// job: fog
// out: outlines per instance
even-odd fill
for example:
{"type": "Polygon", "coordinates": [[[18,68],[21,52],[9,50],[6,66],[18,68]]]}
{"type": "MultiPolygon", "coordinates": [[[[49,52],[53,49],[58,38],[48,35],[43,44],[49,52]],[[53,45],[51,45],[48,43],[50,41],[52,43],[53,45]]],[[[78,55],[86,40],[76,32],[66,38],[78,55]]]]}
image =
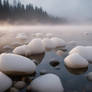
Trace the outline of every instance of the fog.
{"type": "Polygon", "coordinates": [[[32,38],[32,34],[39,33],[43,33],[44,38],[45,36],[45,34],[48,33],[52,33],[54,36],[59,37],[63,39],[68,42],[71,41],[78,41],[78,43],[85,45],[92,45],[92,25],[58,25],[54,26],[56,25],[52,26],[54,25],[44,26],[43,25],[33,26],[27,25],[23,26],[25,25],[21,26],[23,25],[19,26],[21,25],[17,26],[6,25],[4,26],[0,26],[0,42],[1,46],[7,44],[12,44],[14,42],[20,42],[18,41],[20,40],[16,39],[16,35],[20,33],[23,33],[27,35],[29,42],[32,38]],[[86,35],[86,33],[88,33],[91,35],[86,35]]]}

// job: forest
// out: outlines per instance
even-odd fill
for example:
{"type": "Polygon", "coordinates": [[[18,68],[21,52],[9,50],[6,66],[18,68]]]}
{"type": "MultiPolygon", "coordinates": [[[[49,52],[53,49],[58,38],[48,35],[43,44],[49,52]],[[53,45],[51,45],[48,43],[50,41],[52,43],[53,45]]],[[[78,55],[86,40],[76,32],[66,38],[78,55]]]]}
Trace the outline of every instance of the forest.
{"type": "Polygon", "coordinates": [[[45,11],[41,8],[35,7],[34,8],[32,4],[29,4],[25,5],[20,3],[22,2],[17,2],[16,4],[16,0],[12,1],[15,3],[13,5],[8,2],[10,1],[6,0],[2,0],[4,1],[0,0],[0,23],[5,22],[17,24],[18,22],[18,24],[20,23],[24,24],[22,23],[26,24],[25,23],[37,24],[35,23],[52,23],[50,24],[54,23],[52,24],[60,23],[64,23],[66,20],[63,18],[58,18],[50,15],[45,11]]]}

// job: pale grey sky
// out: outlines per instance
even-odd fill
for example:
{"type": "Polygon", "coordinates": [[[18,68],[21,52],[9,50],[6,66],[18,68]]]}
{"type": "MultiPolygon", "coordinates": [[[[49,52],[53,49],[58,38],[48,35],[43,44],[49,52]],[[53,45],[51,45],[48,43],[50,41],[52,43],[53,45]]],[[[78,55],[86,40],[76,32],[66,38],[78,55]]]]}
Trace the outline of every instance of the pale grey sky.
{"type": "Polygon", "coordinates": [[[19,0],[23,3],[26,4],[30,2],[31,3],[35,6],[41,7],[40,6],[50,14],[56,16],[63,17],[76,18],[76,19],[80,18],[81,19],[92,18],[92,12],[91,14],[92,8],[92,0],[19,0]]]}

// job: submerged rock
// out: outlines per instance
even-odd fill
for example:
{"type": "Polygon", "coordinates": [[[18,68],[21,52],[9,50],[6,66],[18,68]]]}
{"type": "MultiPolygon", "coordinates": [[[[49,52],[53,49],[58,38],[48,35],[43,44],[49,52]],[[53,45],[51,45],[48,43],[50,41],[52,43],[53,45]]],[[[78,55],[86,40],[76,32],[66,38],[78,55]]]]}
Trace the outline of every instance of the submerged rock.
{"type": "Polygon", "coordinates": [[[36,66],[33,62],[33,61],[27,58],[22,56],[9,53],[8,54],[4,53],[0,55],[0,69],[1,71],[6,73],[9,74],[15,74],[13,75],[18,74],[20,75],[21,74],[31,74],[35,72],[36,66]]]}
{"type": "Polygon", "coordinates": [[[78,54],[76,53],[74,53],[68,56],[64,59],[65,64],[67,67],[76,69],[77,68],[83,68],[88,67],[88,61],[84,58],[78,54]]]}
{"type": "Polygon", "coordinates": [[[33,80],[31,84],[30,83],[31,90],[33,90],[35,92],[63,92],[64,90],[64,89],[60,80],[58,76],[54,74],[47,74],[43,75],[33,80]]]}
{"type": "Polygon", "coordinates": [[[64,53],[65,52],[61,50],[57,50],[56,53],[58,56],[62,56],[64,53]]]}
{"type": "Polygon", "coordinates": [[[87,75],[87,79],[90,81],[92,81],[92,72],[89,72],[87,75]]]}
{"type": "Polygon", "coordinates": [[[40,75],[44,75],[44,74],[48,73],[46,69],[42,69],[41,71],[40,69],[40,75]]]}
{"type": "Polygon", "coordinates": [[[12,84],[12,80],[7,76],[1,72],[0,73],[0,92],[4,92],[5,91],[9,88],[10,88],[12,84]]]}
{"type": "Polygon", "coordinates": [[[19,81],[15,83],[14,86],[15,88],[20,89],[24,88],[26,85],[27,84],[23,81],[19,81]]]}

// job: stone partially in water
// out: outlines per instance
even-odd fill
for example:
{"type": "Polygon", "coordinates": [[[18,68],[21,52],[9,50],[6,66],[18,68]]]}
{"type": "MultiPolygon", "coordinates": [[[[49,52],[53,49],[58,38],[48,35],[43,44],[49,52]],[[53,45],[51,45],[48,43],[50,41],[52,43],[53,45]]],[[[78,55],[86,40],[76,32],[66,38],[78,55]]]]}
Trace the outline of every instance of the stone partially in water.
{"type": "Polygon", "coordinates": [[[54,74],[46,74],[44,75],[43,75],[35,79],[31,82],[30,86],[32,90],[32,91],[37,92],[64,92],[64,89],[60,80],[58,76],[54,74]]]}
{"type": "Polygon", "coordinates": [[[44,75],[44,74],[48,73],[47,70],[43,69],[41,70],[40,71],[40,75],[44,75]]]}
{"type": "Polygon", "coordinates": [[[92,63],[92,46],[78,46],[74,48],[69,52],[69,54],[76,53],[77,53],[83,57],[91,63],[92,63]]]}
{"type": "Polygon", "coordinates": [[[78,54],[76,53],[74,53],[68,56],[64,59],[65,65],[70,68],[76,69],[77,68],[84,68],[88,67],[88,61],[84,58],[78,54]]]}
{"type": "Polygon", "coordinates": [[[64,53],[65,52],[61,50],[57,50],[56,53],[58,56],[62,56],[64,53]]]}
{"type": "Polygon", "coordinates": [[[5,91],[9,88],[10,88],[12,84],[12,80],[7,76],[1,72],[0,73],[0,92],[4,92],[5,91]]]}
{"type": "Polygon", "coordinates": [[[25,57],[19,55],[8,53],[9,54],[5,53],[4,53],[0,55],[0,70],[8,74],[15,74],[13,75],[20,74],[31,74],[35,72],[36,68],[35,62],[34,64],[33,61],[25,57]]]}
{"type": "Polygon", "coordinates": [[[27,84],[23,81],[19,81],[15,83],[14,86],[15,88],[20,89],[24,88],[26,85],[27,84]]]}
{"type": "Polygon", "coordinates": [[[92,72],[89,72],[87,75],[87,79],[90,81],[92,81],[92,72]]]}
{"type": "Polygon", "coordinates": [[[75,75],[79,75],[84,73],[88,70],[88,66],[87,68],[77,69],[73,69],[69,68],[66,66],[65,66],[68,71],[69,72],[75,75]]]}

